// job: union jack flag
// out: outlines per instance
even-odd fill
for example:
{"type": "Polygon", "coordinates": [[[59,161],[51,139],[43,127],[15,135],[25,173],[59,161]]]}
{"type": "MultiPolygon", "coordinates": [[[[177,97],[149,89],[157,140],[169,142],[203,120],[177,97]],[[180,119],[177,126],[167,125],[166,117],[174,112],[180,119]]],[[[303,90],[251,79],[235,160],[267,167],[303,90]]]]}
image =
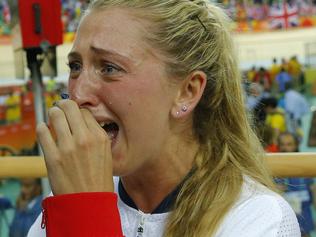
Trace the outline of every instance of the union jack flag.
{"type": "Polygon", "coordinates": [[[296,4],[289,4],[284,0],[279,4],[275,4],[270,8],[269,17],[270,22],[270,26],[272,29],[281,28],[288,28],[297,26],[299,22],[298,15],[298,8],[296,4]]]}

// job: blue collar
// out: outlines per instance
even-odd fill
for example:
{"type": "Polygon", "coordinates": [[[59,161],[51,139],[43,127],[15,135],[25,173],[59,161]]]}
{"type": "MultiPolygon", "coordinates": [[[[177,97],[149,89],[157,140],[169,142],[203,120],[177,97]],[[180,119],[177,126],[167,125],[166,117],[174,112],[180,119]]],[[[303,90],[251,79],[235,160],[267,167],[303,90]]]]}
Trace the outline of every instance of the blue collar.
{"type": "MultiPolygon", "coordinates": [[[[160,214],[165,213],[171,211],[175,203],[177,197],[183,185],[184,181],[182,181],[174,190],[165,197],[162,201],[154,210],[151,214],[160,214]]],[[[132,199],[128,194],[125,189],[120,178],[118,186],[118,191],[120,198],[124,203],[130,207],[135,208],[133,209],[139,210],[139,209],[136,205],[132,199]]]]}

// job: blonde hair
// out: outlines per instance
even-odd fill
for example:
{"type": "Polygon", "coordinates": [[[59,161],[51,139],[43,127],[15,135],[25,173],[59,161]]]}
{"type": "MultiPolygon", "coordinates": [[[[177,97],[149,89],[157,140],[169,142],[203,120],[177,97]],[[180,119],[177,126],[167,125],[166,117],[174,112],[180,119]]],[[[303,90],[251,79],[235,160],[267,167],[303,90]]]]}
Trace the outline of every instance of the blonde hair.
{"type": "Polygon", "coordinates": [[[90,4],[87,14],[91,11],[112,7],[121,7],[134,10],[136,15],[152,23],[149,34],[144,36],[153,47],[159,50],[166,56],[166,69],[171,75],[184,76],[195,70],[203,70],[207,75],[207,84],[203,95],[193,114],[194,133],[200,144],[200,149],[196,159],[192,174],[185,182],[178,196],[174,210],[171,214],[163,236],[170,237],[214,236],[223,219],[238,197],[242,187],[244,175],[249,177],[268,187],[273,186],[270,176],[265,167],[263,160],[263,153],[260,143],[251,128],[245,109],[240,77],[230,32],[230,24],[229,20],[221,9],[202,0],[95,0],[90,4]]]}

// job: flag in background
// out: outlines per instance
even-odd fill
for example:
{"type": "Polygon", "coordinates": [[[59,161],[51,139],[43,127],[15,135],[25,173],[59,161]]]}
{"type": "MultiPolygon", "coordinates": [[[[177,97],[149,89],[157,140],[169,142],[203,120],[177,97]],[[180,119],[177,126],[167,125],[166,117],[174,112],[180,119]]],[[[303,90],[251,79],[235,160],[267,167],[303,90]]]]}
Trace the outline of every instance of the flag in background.
{"type": "Polygon", "coordinates": [[[3,10],[2,15],[3,13],[3,19],[6,24],[9,24],[11,21],[11,15],[9,6],[6,0],[3,0],[3,10]]]}
{"type": "Polygon", "coordinates": [[[315,6],[314,8],[312,0],[296,0],[298,1],[294,1],[296,2],[299,9],[299,15],[302,16],[311,16],[315,14],[316,14],[315,10],[315,6]]]}
{"type": "Polygon", "coordinates": [[[276,3],[271,6],[269,14],[270,26],[273,29],[277,29],[284,28],[286,29],[292,27],[298,26],[299,21],[298,14],[298,8],[296,3],[290,4],[284,0],[280,3],[276,3]]]}

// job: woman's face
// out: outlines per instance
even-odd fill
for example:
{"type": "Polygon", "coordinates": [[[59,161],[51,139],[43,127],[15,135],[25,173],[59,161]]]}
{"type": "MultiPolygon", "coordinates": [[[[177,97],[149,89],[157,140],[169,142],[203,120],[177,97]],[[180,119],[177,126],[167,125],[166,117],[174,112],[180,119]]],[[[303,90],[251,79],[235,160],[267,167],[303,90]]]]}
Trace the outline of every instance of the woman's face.
{"type": "Polygon", "coordinates": [[[148,165],[156,164],[158,158],[166,153],[165,149],[170,137],[170,113],[177,90],[174,83],[170,83],[171,79],[167,77],[164,66],[158,51],[150,47],[144,40],[145,31],[150,28],[148,23],[137,18],[126,10],[112,8],[92,12],[85,16],[80,26],[72,49],[68,57],[70,70],[69,87],[70,98],[76,101],[80,107],[84,107],[90,110],[96,119],[105,129],[112,140],[112,149],[114,174],[124,176],[132,173],[148,165]]]}

